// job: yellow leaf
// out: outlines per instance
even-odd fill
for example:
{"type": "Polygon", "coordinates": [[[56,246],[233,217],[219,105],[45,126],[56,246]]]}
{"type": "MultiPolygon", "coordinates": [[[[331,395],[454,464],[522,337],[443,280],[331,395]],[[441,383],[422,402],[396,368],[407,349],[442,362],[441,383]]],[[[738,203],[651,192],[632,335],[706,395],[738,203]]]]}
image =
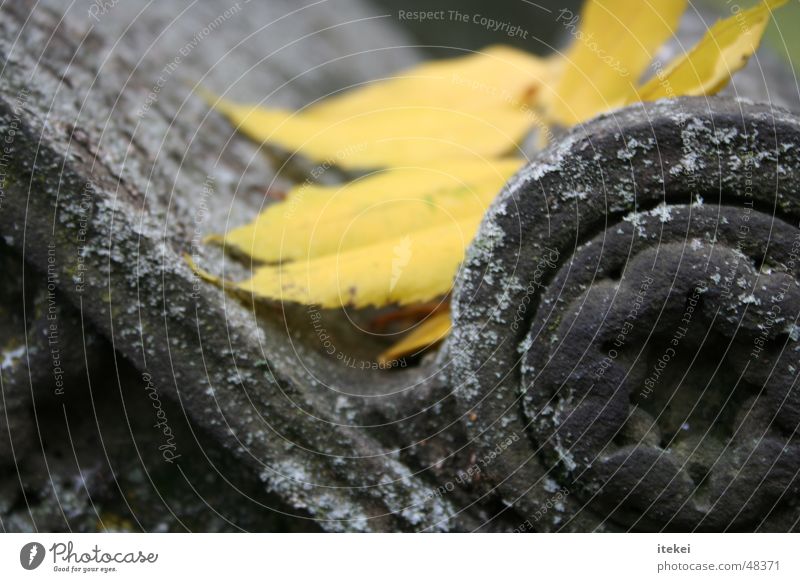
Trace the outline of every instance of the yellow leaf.
{"type": "Polygon", "coordinates": [[[641,87],[637,95],[633,96],[632,101],[648,101],[683,95],[706,95],[716,93],[728,83],[732,75],[746,65],[750,57],[757,49],[769,20],[772,10],[786,3],[786,0],[768,0],[750,9],[742,11],[718,22],[710,28],[698,44],[689,52],[680,59],[674,62],[662,73],[654,77],[641,87]]]}
{"type": "Polygon", "coordinates": [[[563,74],[555,85],[555,91],[548,94],[549,116],[556,122],[566,125],[571,125],[588,119],[603,111],[625,104],[635,92],[636,84],[653,57],[654,52],[673,34],[686,5],[686,0],[649,0],[644,2],[625,0],[588,0],[580,17],[566,9],[559,11],[557,23],[563,25],[573,40],[571,47],[566,53],[563,74]]]}
{"type": "Polygon", "coordinates": [[[222,282],[210,276],[206,278],[231,290],[248,293],[262,299],[316,304],[329,309],[349,305],[356,307],[379,306],[395,303],[401,305],[429,300],[449,292],[466,248],[474,236],[481,218],[480,213],[450,224],[416,231],[400,237],[346,251],[309,260],[256,268],[251,279],[236,283],[228,281],[222,282]]]}
{"type": "Polygon", "coordinates": [[[510,47],[496,46],[468,56],[423,64],[402,73],[311,105],[300,112],[238,104],[225,100],[211,100],[213,106],[226,115],[239,130],[256,141],[276,144],[293,153],[298,152],[318,162],[335,164],[347,168],[371,168],[426,163],[433,159],[453,159],[478,156],[498,157],[511,152],[537,120],[527,103],[531,92],[552,76],[554,69],[549,61],[510,47]]]}
{"type": "Polygon", "coordinates": [[[401,236],[406,233],[456,221],[466,217],[482,215],[507,179],[521,167],[523,160],[512,158],[504,160],[466,160],[435,164],[428,167],[393,168],[338,186],[301,185],[291,191],[284,202],[270,206],[251,224],[232,230],[219,240],[224,245],[261,262],[278,262],[299,259],[305,260],[350,250],[401,236]]]}
{"type": "Polygon", "coordinates": [[[432,315],[421,323],[412,331],[401,340],[379,355],[378,360],[383,365],[393,362],[406,355],[413,355],[443,339],[449,333],[451,326],[450,314],[446,311],[432,315]]]}

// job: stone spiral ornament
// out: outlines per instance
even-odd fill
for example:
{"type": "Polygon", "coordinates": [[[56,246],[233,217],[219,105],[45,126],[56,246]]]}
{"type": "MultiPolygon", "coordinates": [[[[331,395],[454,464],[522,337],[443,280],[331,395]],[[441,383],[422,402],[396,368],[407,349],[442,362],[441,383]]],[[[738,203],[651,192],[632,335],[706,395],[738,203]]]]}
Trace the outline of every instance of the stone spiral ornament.
{"type": "Polygon", "coordinates": [[[743,101],[689,98],[636,106],[603,116],[579,127],[536,157],[503,191],[487,214],[459,275],[453,297],[453,332],[442,354],[473,442],[501,498],[521,514],[521,529],[537,531],[724,531],[791,530],[797,526],[800,477],[800,387],[800,121],[788,112],[743,101]]]}

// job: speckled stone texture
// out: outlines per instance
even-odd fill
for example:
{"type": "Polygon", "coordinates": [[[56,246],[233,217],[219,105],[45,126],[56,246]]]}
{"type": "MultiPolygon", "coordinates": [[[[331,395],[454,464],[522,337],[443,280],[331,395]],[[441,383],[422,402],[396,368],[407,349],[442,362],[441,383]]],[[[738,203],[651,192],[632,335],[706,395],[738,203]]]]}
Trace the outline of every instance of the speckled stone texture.
{"type": "MultiPolygon", "coordinates": [[[[277,193],[308,176],[309,162],[248,142],[191,90],[196,84],[235,99],[299,108],[329,93],[385,75],[424,58],[398,26],[365,0],[332,0],[300,6],[291,0],[247,3],[185,0],[152,3],[24,0],[0,7],[0,143],[8,144],[0,203],[0,260],[7,285],[0,292],[0,355],[5,363],[0,421],[0,469],[13,477],[0,484],[0,529],[16,531],[315,529],[334,531],[730,529],[793,529],[796,395],[791,391],[796,293],[790,259],[796,227],[797,130],[792,115],[732,99],[733,94],[792,98],[792,91],[772,91],[784,68],[767,66],[768,94],[759,61],[742,74],[725,101],[692,100],[638,107],[598,119],[557,141],[513,179],[485,220],[457,282],[454,334],[437,356],[391,372],[372,368],[373,336],[359,334],[349,312],[320,312],[337,353],[326,353],[306,307],[244,303],[197,279],[182,258],[185,252],[214,273],[235,277],[248,269],[201,242],[204,236],[246,223],[277,193]],[[162,459],[163,434],[154,429],[153,386],[181,454],[174,464],[162,459]],[[51,298],[57,312],[60,362],[68,373],[71,391],[55,393],[50,326],[51,298]],[[670,363],[647,385],[692,301],[696,309],[670,363]],[[641,303],[636,325],[614,346],[631,306],[641,303]],[[749,233],[740,243],[736,233],[750,198],[749,233]],[[656,264],[646,299],[637,300],[642,278],[656,264]],[[700,362],[687,384],[679,376],[697,353],[700,362]],[[782,312],[773,317],[768,304],[780,292],[782,312]],[[602,364],[605,371],[594,387],[586,383],[602,364]],[[669,406],[673,391],[682,390],[681,406],[669,406]]],[[[334,182],[343,176],[332,169],[321,180],[334,182]]]]}
{"type": "Polygon", "coordinates": [[[785,530],[795,527],[800,449],[797,441],[800,291],[799,283],[800,221],[800,122],[787,111],[730,99],[683,99],[634,107],[600,117],[580,127],[538,157],[511,182],[495,202],[475,239],[454,293],[454,330],[443,354],[453,359],[451,380],[462,406],[470,412],[470,432],[486,451],[515,435],[524,435],[493,462],[493,480],[507,501],[528,515],[538,530],[785,530]],[[554,491],[568,491],[557,503],[549,503],[554,491]]]}

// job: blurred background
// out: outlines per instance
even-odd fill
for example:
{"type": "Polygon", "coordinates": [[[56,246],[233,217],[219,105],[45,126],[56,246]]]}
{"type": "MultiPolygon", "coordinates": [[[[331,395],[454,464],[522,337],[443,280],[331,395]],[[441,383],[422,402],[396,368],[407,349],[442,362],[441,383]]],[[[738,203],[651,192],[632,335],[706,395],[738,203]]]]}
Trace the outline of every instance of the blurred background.
{"type": "MultiPolygon", "coordinates": [[[[496,20],[523,24],[530,34],[527,39],[492,31],[469,23],[425,21],[405,21],[404,25],[421,44],[433,47],[444,47],[448,46],[477,49],[493,43],[503,43],[540,54],[547,54],[554,48],[563,48],[565,41],[562,30],[553,26],[551,18],[543,18],[542,7],[552,10],[570,9],[574,12],[580,9],[582,2],[578,0],[569,0],[558,2],[551,0],[540,0],[536,2],[525,0],[504,0],[497,2],[486,2],[482,0],[434,0],[403,0],[401,9],[413,11],[444,10],[456,10],[471,14],[477,13],[496,20]]],[[[766,44],[777,53],[796,64],[800,58],[800,35],[787,33],[800,29],[800,1],[791,0],[780,12],[781,27],[772,24],[768,30],[766,44]]],[[[707,17],[728,12],[734,4],[746,7],[754,5],[755,1],[733,2],[729,0],[697,0],[691,3],[695,10],[707,17]]],[[[398,11],[400,4],[395,0],[373,0],[373,2],[389,11],[398,11]]]]}

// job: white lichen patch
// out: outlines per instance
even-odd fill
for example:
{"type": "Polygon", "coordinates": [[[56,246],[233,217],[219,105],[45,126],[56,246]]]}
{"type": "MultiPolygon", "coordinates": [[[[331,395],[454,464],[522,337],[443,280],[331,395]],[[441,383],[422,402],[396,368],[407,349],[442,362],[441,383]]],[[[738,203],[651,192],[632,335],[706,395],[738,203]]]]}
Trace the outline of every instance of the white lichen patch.
{"type": "Polygon", "coordinates": [[[0,368],[6,369],[11,367],[26,354],[26,348],[24,344],[14,349],[3,351],[2,354],[3,359],[0,363],[0,368]]]}
{"type": "Polygon", "coordinates": [[[752,294],[742,294],[738,296],[740,303],[745,304],[761,305],[761,300],[756,297],[752,294]]]}
{"type": "Polygon", "coordinates": [[[672,217],[672,212],[670,207],[666,204],[659,204],[658,206],[649,211],[649,214],[654,217],[658,218],[660,222],[665,223],[669,222],[672,217]]]}

